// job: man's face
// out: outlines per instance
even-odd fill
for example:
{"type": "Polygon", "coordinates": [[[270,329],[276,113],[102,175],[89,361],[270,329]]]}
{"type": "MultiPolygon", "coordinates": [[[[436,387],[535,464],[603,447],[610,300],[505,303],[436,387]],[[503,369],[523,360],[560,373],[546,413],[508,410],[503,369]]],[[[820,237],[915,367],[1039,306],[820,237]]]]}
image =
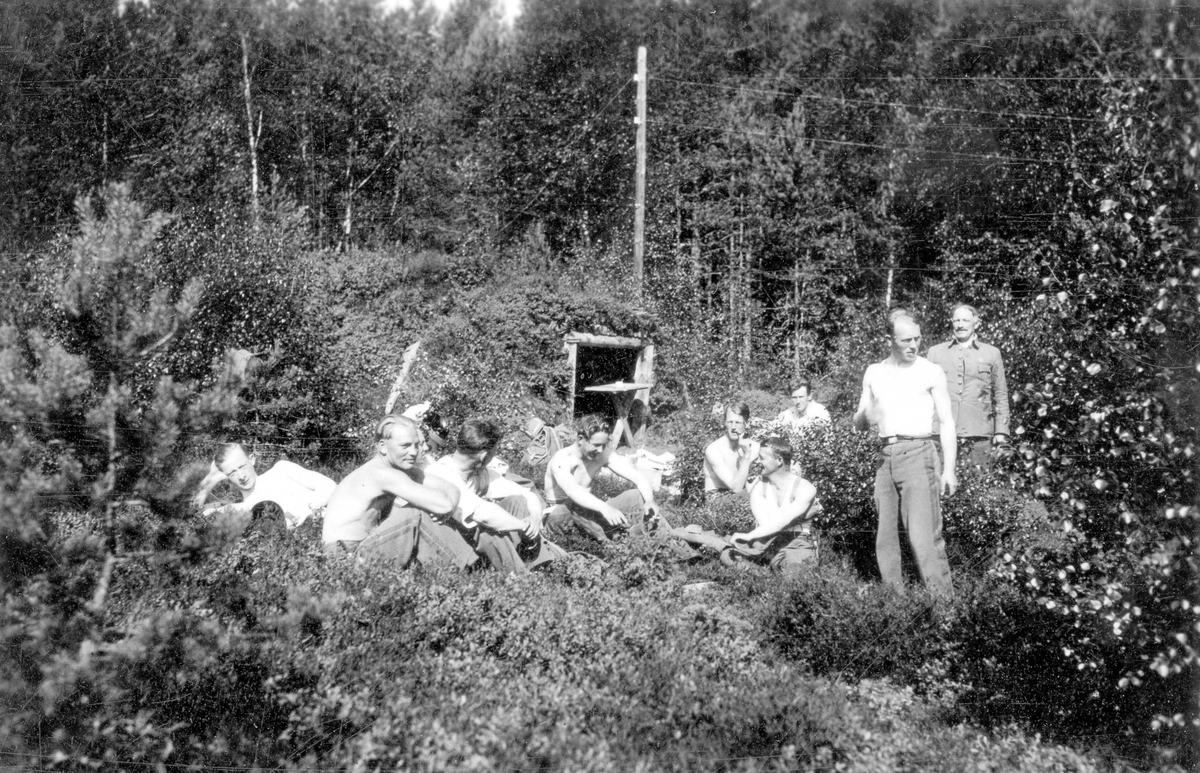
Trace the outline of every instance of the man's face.
{"type": "Polygon", "coordinates": [[[725,427],[728,439],[733,442],[739,441],[745,430],[745,422],[742,416],[732,411],[727,411],[725,415],[725,427]]]}
{"type": "Polygon", "coordinates": [[[782,466],[782,461],[778,458],[770,447],[766,446],[760,447],[758,458],[762,466],[763,475],[767,476],[771,474],[782,466]]]}
{"type": "Polygon", "coordinates": [[[421,465],[430,452],[430,448],[426,432],[422,429],[417,430],[418,442],[417,464],[421,465]]]}
{"type": "Polygon", "coordinates": [[[218,469],[241,491],[248,492],[254,489],[257,479],[257,475],[254,465],[254,456],[248,456],[240,449],[234,449],[226,455],[225,459],[218,465],[218,469]]]}
{"type": "Polygon", "coordinates": [[[970,309],[960,307],[954,311],[951,320],[952,328],[955,339],[960,343],[964,343],[969,340],[975,333],[978,323],[977,319],[970,309]]]}
{"type": "Polygon", "coordinates": [[[801,386],[792,392],[791,397],[797,413],[802,414],[807,410],[810,398],[807,387],[801,386]]]}
{"type": "Polygon", "coordinates": [[[591,460],[598,458],[608,444],[610,437],[609,433],[603,432],[597,432],[586,438],[582,437],[579,438],[579,443],[581,455],[584,459],[591,460]]]}
{"type": "Polygon", "coordinates": [[[898,320],[894,327],[891,347],[893,356],[898,360],[905,362],[915,362],[921,340],[921,332],[919,326],[908,320],[898,320]]]}
{"type": "Polygon", "coordinates": [[[397,424],[392,426],[392,435],[379,441],[379,452],[391,466],[397,469],[406,471],[414,468],[421,457],[421,440],[417,431],[410,427],[397,424]]]}

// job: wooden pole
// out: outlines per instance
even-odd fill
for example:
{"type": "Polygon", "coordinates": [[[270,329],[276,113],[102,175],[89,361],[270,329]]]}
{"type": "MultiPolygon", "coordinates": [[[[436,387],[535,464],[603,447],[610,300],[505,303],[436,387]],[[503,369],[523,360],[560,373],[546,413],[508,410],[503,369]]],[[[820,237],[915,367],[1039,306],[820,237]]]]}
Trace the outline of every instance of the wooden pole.
{"type": "Polygon", "coordinates": [[[642,295],[644,247],[646,150],[646,48],[640,45],[637,52],[637,114],[635,198],[633,276],[635,296],[640,302],[642,295]]]}

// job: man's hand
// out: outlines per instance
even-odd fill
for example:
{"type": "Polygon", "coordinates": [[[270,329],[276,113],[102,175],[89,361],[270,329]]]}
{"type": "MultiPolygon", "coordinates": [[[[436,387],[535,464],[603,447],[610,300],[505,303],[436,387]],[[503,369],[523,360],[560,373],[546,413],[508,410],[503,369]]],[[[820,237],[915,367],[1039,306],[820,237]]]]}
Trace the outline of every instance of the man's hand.
{"type": "Polygon", "coordinates": [[[602,509],[598,510],[599,513],[610,526],[628,527],[629,523],[627,516],[621,511],[609,505],[605,504],[602,509]]]}
{"type": "Polygon", "coordinates": [[[757,458],[761,445],[758,441],[745,438],[742,438],[739,443],[745,451],[746,457],[752,461],[757,458]]]}
{"type": "Polygon", "coordinates": [[[526,523],[526,527],[522,533],[525,540],[532,540],[537,538],[541,533],[543,526],[543,515],[540,511],[531,514],[526,523]]]}
{"type": "Polygon", "coordinates": [[[958,483],[956,475],[952,467],[943,471],[941,479],[941,493],[945,496],[951,496],[957,491],[958,483]]]}

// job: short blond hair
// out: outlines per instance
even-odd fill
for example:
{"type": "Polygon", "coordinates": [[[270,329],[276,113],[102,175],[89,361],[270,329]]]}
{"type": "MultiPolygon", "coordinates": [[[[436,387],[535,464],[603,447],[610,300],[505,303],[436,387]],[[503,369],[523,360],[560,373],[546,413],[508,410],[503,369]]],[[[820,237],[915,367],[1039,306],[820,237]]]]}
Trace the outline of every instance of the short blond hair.
{"type": "Polygon", "coordinates": [[[389,414],[379,421],[375,430],[375,440],[380,441],[391,437],[394,431],[394,427],[398,425],[410,428],[415,432],[419,430],[419,426],[416,421],[406,416],[398,414],[389,414]]]}

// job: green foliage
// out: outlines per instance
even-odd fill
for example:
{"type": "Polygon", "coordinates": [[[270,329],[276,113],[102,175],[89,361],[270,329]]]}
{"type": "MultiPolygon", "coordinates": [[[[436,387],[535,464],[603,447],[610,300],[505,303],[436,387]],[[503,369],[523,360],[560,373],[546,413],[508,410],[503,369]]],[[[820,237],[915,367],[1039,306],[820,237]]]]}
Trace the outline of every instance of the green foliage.
{"type": "Polygon", "coordinates": [[[192,324],[164,356],[159,367],[180,377],[211,381],[214,361],[221,362],[230,348],[252,353],[236,420],[223,426],[225,436],[242,442],[274,444],[298,452],[336,452],[347,429],[361,422],[359,407],[352,398],[344,369],[329,355],[335,338],[327,320],[330,310],[316,262],[304,254],[308,246],[303,227],[303,213],[285,198],[259,213],[256,223],[228,208],[183,216],[164,236],[156,255],[167,280],[176,285],[199,278],[207,289],[197,307],[192,324]]]}
{"type": "MultiPolygon", "coordinates": [[[[1119,687],[1116,679],[1128,655],[1126,642],[1099,629],[1080,630],[1069,617],[1027,598],[1006,581],[991,579],[957,581],[957,598],[940,602],[922,593],[901,593],[879,584],[864,588],[850,568],[825,562],[821,571],[799,575],[773,595],[757,600],[767,638],[784,656],[809,665],[816,672],[855,680],[886,678],[907,684],[942,707],[949,717],[964,717],[993,728],[1015,723],[1036,728],[1066,742],[1078,739],[1090,744],[1099,735],[1127,752],[1138,746],[1121,742],[1125,727],[1138,723],[1147,727],[1155,714],[1172,705],[1183,711],[1189,699],[1187,688],[1164,679],[1140,691],[1119,687]],[[1080,657],[1093,665],[1080,667],[1080,657]]],[[[1179,727],[1157,726],[1153,740],[1166,752],[1161,761],[1186,764],[1187,735],[1179,727]]]]}
{"type": "Polygon", "coordinates": [[[827,565],[821,573],[803,573],[788,585],[784,598],[768,612],[764,624],[767,637],[786,656],[807,664],[817,673],[829,673],[852,679],[871,678],[892,675],[913,678],[915,670],[944,656],[945,623],[933,598],[923,593],[899,591],[886,585],[872,585],[864,588],[849,567],[827,565]]]}
{"type": "Polygon", "coordinates": [[[175,743],[214,748],[240,744],[236,703],[256,691],[261,672],[253,652],[209,623],[187,615],[151,615],[142,625],[108,628],[103,614],[118,563],[132,548],[147,547],[149,518],[165,524],[152,544],[164,562],[197,546],[177,529],[198,474],[184,456],[185,435],[207,431],[229,411],[235,381],[227,377],[206,393],[157,371],[157,358],[193,318],[202,287],[194,280],[177,289],[163,279],[151,252],[166,218],[147,214],[123,185],[105,190],[101,215],[86,196],[77,203],[80,222],[60,267],[53,339],[39,329],[0,331],[0,359],[5,366],[0,384],[5,423],[13,429],[0,442],[0,486],[5,498],[0,520],[5,556],[0,646],[5,654],[0,687],[8,712],[3,724],[11,755],[58,762],[94,759],[122,765],[131,760],[161,760],[175,743]],[[58,537],[53,511],[65,506],[87,511],[86,527],[58,537]],[[175,733],[197,719],[198,735],[175,733]]]}
{"type": "Polygon", "coordinates": [[[427,331],[410,394],[432,403],[442,416],[453,423],[474,415],[493,415],[516,426],[531,414],[555,419],[563,408],[569,377],[562,352],[564,334],[575,330],[604,335],[652,335],[654,321],[632,306],[616,298],[577,291],[546,277],[519,277],[497,285],[480,287],[457,299],[427,331]]]}
{"type": "MultiPolygon", "coordinates": [[[[1016,455],[1001,467],[1011,481],[964,478],[962,493],[946,501],[946,533],[954,564],[968,574],[989,567],[1020,591],[1010,614],[1050,626],[1025,603],[1064,620],[1032,652],[1069,649],[1080,692],[1122,693],[1130,733],[1195,731],[1196,642],[1196,287],[1198,110],[1195,20],[1184,5],[1072,2],[1052,9],[973,2],[820,4],[715,2],[702,13],[686,4],[532,2],[509,35],[480,3],[463,4],[439,27],[428,7],[387,17],[365,3],[120,3],[74,0],[0,8],[0,191],[7,329],[0,333],[0,418],[15,429],[0,443],[0,568],[7,582],[37,582],[58,562],[45,504],[94,508],[109,548],[150,544],[132,501],[172,517],[188,483],[182,439],[220,430],[297,452],[329,450],[381,404],[405,344],[428,339],[410,388],[450,417],[499,414],[511,427],[531,412],[551,419],[562,407],[561,334],[569,328],[634,333],[652,330],[624,296],[632,138],[629,72],[636,44],[649,45],[651,109],[645,299],[659,353],[655,426],[679,452],[686,494],[697,494],[702,446],[719,432],[706,407],[743,389],[772,389],[798,371],[819,377],[835,417],[852,411],[865,364],[880,359],[884,305],[905,305],[925,315],[927,342],[941,337],[948,303],[967,299],[984,311],[984,338],[1004,350],[1013,392],[1016,455]],[[125,230],[85,214],[86,247],[48,239],[80,191],[114,179],[132,179],[142,200],[178,214],[170,226],[136,211],[128,197],[107,203],[125,230]],[[228,345],[266,352],[232,423],[228,380],[204,402],[187,382],[212,379],[228,345]]],[[[823,497],[823,544],[872,572],[871,440],[836,427],[798,440],[803,468],[823,497]]],[[[104,565],[53,578],[73,597],[107,587],[104,565]]],[[[601,743],[563,758],[568,768],[629,764],[601,743]]],[[[467,765],[456,734],[429,746],[430,765],[467,765]]],[[[870,765],[937,767],[915,753],[870,765]]],[[[166,526],[155,538],[186,553],[181,534],[166,526]]],[[[997,695],[1018,676],[978,676],[997,695]]],[[[64,653],[95,636],[54,634],[64,653]]],[[[1089,709],[1041,718],[1085,725],[1089,709]]],[[[634,574],[647,587],[660,579],[652,560],[634,574]]],[[[1093,720],[1111,733],[1119,710],[1104,708],[1093,720]]],[[[717,510],[712,524],[734,524],[744,513],[717,510]]],[[[213,632],[177,623],[202,641],[213,632]]]]}

